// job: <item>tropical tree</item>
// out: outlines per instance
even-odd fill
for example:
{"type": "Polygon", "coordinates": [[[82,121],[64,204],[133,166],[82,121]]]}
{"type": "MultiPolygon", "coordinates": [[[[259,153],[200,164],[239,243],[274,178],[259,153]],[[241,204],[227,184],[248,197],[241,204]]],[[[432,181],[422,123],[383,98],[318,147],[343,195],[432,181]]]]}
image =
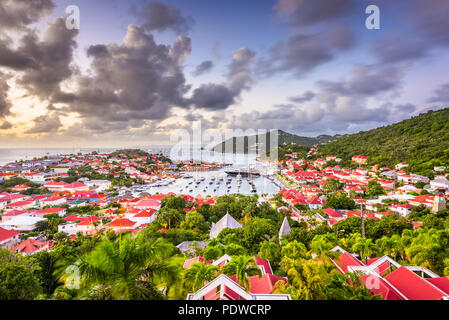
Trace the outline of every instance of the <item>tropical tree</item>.
{"type": "MultiPolygon", "coordinates": [[[[163,298],[155,285],[173,283],[178,280],[179,270],[169,259],[172,251],[172,246],[160,239],[150,241],[141,234],[134,237],[130,234],[122,235],[117,239],[113,240],[105,238],[97,245],[93,251],[80,257],[73,265],[79,269],[80,283],[80,297],[92,299],[137,300],[144,299],[159,299],[163,298]]],[[[64,266],[60,269],[61,280],[66,280],[67,276],[64,266]]]]}
{"type": "Polygon", "coordinates": [[[212,265],[213,264],[206,265],[200,262],[195,262],[191,267],[184,272],[184,279],[183,279],[185,286],[192,290],[194,293],[200,289],[204,286],[205,281],[212,281],[217,275],[217,271],[219,270],[218,266],[212,265]]]}
{"type": "Polygon", "coordinates": [[[338,252],[330,251],[336,246],[337,240],[336,236],[333,234],[326,234],[324,235],[316,235],[313,239],[310,245],[312,253],[322,260],[327,264],[331,264],[331,259],[335,259],[338,255],[338,252]]]}
{"type": "Polygon", "coordinates": [[[366,259],[372,255],[376,250],[376,246],[372,239],[365,238],[361,237],[359,237],[356,241],[352,248],[353,252],[358,252],[360,256],[360,259],[366,259]]]}
{"type": "Polygon", "coordinates": [[[260,279],[262,277],[262,273],[261,269],[257,265],[255,260],[253,257],[243,256],[232,257],[232,260],[223,267],[223,273],[229,276],[235,275],[237,281],[240,286],[244,287],[247,292],[250,290],[250,282],[248,278],[250,276],[258,275],[260,279]]]}
{"type": "Polygon", "coordinates": [[[445,268],[445,259],[449,258],[449,230],[421,229],[417,235],[412,241],[409,246],[405,251],[408,258],[412,263],[429,269],[437,273],[443,273],[445,268]]]}

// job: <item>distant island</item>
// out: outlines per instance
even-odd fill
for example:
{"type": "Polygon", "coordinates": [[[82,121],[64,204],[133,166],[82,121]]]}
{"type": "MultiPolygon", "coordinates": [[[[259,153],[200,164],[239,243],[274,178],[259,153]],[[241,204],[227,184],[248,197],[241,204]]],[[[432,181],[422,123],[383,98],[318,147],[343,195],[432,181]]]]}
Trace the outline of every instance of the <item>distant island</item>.
{"type": "Polygon", "coordinates": [[[272,130],[272,131],[259,135],[234,137],[226,140],[212,148],[211,151],[222,153],[238,153],[251,154],[258,153],[262,150],[269,150],[273,147],[270,144],[270,138],[274,135],[278,135],[278,146],[293,144],[303,146],[310,146],[329,143],[345,136],[346,135],[337,135],[333,136],[327,135],[320,135],[316,137],[310,137],[300,136],[286,132],[282,130],[272,130]],[[243,151],[241,148],[237,149],[237,145],[243,146],[243,151]]]}

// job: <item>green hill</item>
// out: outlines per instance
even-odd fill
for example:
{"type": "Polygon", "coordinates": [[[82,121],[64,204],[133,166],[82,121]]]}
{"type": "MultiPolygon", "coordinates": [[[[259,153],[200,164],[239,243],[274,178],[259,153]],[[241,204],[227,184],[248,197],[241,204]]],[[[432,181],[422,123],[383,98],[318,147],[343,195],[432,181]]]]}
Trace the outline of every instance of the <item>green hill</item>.
{"type": "MultiPolygon", "coordinates": [[[[212,150],[218,152],[239,153],[236,149],[237,144],[244,146],[243,153],[255,153],[257,143],[259,150],[264,148],[266,145],[270,146],[270,142],[271,135],[278,134],[278,146],[293,144],[304,146],[311,146],[319,144],[324,144],[339,139],[342,135],[331,136],[327,135],[322,135],[315,137],[306,137],[293,134],[280,130],[273,130],[262,135],[234,137],[227,140],[215,146],[212,150]],[[248,143],[248,141],[252,141],[252,143],[248,143]],[[232,145],[232,149],[229,147],[232,145]]],[[[270,150],[270,147],[266,148],[270,150]]]]}
{"type": "Polygon", "coordinates": [[[410,165],[407,169],[413,172],[429,176],[433,176],[433,166],[449,166],[449,108],[445,108],[437,111],[430,111],[392,125],[382,127],[367,131],[349,135],[320,147],[319,156],[335,155],[349,162],[351,157],[359,154],[367,156],[370,164],[378,164],[392,168],[399,162],[406,162],[410,165]]]}

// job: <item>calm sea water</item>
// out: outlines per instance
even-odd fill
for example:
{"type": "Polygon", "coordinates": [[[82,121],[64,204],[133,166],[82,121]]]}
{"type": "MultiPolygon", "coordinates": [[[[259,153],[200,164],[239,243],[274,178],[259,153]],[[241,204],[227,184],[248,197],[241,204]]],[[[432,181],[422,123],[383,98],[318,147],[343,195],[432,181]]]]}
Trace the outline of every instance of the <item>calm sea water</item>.
{"type": "MultiPolygon", "coordinates": [[[[206,177],[205,181],[198,185],[194,184],[190,185],[188,183],[194,179],[181,179],[167,186],[155,187],[151,188],[151,194],[156,192],[163,193],[171,192],[198,195],[222,195],[228,193],[235,193],[250,194],[250,186],[246,178],[243,178],[240,186],[237,182],[236,177],[232,177],[231,189],[228,191],[225,181],[221,183],[216,188],[216,182],[221,175],[225,176],[225,170],[234,169],[246,169],[250,168],[265,172],[271,170],[263,163],[256,161],[256,155],[252,154],[248,155],[242,154],[225,154],[208,151],[193,151],[174,152],[171,146],[163,145],[158,146],[140,147],[140,149],[153,153],[161,153],[176,161],[190,160],[230,164],[231,166],[215,171],[205,172],[192,172],[191,174],[196,178],[206,177]],[[208,184],[214,176],[215,180],[213,184],[208,184]]],[[[70,148],[13,148],[9,149],[0,149],[0,165],[4,165],[15,161],[24,160],[31,160],[35,157],[50,156],[54,156],[80,153],[85,154],[95,151],[99,153],[109,153],[118,149],[116,148],[84,148],[80,149],[70,148]]],[[[264,193],[273,194],[278,192],[280,188],[270,180],[263,176],[253,177],[253,181],[258,194],[264,193]]]]}

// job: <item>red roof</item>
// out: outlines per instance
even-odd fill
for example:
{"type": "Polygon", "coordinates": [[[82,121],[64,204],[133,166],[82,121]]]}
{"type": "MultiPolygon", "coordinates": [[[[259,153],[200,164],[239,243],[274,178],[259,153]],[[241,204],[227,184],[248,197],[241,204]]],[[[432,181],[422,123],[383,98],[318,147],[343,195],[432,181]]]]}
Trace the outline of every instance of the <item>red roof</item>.
{"type": "Polygon", "coordinates": [[[381,295],[385,300],[404,300],[404,298],[394,289],[382,278],[378,277],[374,275],[363,275],[359,277],[364,281],[365,286],[369,289],[375,294],[381,295]]]}
{"type": "Polygon", "coordinates": [[[113,221],[107,224],[108,227],[119,228],[125,228],[134,226],[136,224],[135,222],[128,219],[120,218],[118,218],[113,221]]]}
{"type": "Polygon", "coordinates": [[[333,261],[345,272],[346,272],[349,266],[364,266],[364,265],[361,261],[349,254],[349,253],[346,252],[342,254],[336,259],[333,261]]]}
{"type": "Polygon", "coordinates": [[[19,234],[18,233],[18,232],[14,230],[8,230],[1,227],[0,228],[0,241],[3,241],[11,238],[19,234]]]}
{"type": "MultiPolygon", "coordinates": [[[[281,281],[287,282],[287,280],[283,277],[278,276],[266,273],[265,275],[264,273],[260,279],[258,275],[248,277],[248,279],[250,283],[250,292],[254,294],[271,294],[271,293],[276,282],[281,281]]],[[[237,283],[236,276],[234,275],[229,277],[231,279],[237,283]]]]}
{"type": "Polygon", "coordinates": [[[342,218],[343,216],[339,213],[333,209],[331,208],[328,208],[321,210],[330,217],[333,218],[342,218]]]}
{"type": "Polygon", "coordinates": [[[12,252],[31,253],[36,251],[43,247],[51,245],[47,242],[45,242],[29,238],[17,246],[10,250],[12,252]]]}
{"type": "Polygon", "coordinates": [[[40,210],[39,213],[44,214],[58,213],[67,209],[63,208],[45,208],[47,209],[40,210]]]}
{"type": "Polygon", "coordinates": [[[416,274],[405,267],[401,266],[401,267],[389,274],[384,278],[388,281],[410,300],[441,300],[447,294],[416,274]]]}
{"type": "Polygon", "coordinates": [[[443,291],[449,295],[449,278],[447,277],[439,277],[435,278],[431,278],[425,279],[429,282],[443,291]]]}

